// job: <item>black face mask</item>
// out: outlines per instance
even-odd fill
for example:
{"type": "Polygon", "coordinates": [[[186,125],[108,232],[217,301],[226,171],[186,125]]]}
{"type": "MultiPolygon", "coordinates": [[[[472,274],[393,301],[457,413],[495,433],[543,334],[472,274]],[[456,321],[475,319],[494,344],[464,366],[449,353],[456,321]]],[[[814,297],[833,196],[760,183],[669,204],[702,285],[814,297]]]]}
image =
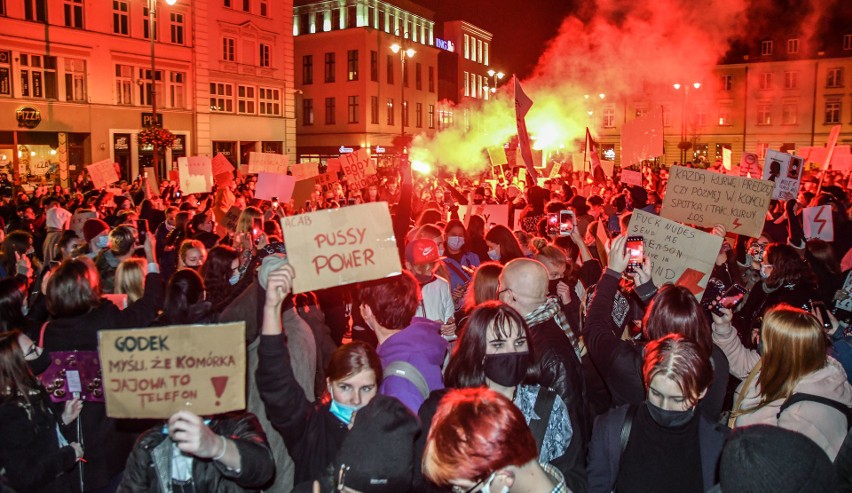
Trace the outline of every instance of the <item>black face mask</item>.
{"type": "Polygon", "coordinates": [[[558,284],[563,280],[561,279],[557,279],[553,280],[549,280],[548,283],[548,295],[553,296],[557,296],[557,290],[558,284]]]}
{"type": "Polygon", "coordinates": [[[514,387],[521,383],[526,375],[529,365],[529,351],[521,352],[485,355],[484,370],[485,376],[492,381],[504,387],[514,387]]]}
{"type": "Polygon", "coordinates": [[[656,406],[649,402],[647,402],[647,406],[650,416],[659,425],[668,428],[674,428],[683,426],[690,422],[693,418],[695,409],[694,407],[684,411],[679,411],[665,410],[656,406]]]}
{"type": "Polygon", "coordinates": [[[47,370],[51,363],[50,354],[46,351],[42,350],[42,352],[36,359],[32,360],[27,360],[26,363],[35,377],[43,373],[47,370]]]}
{"type": "Polygon", "coordinates": [[[429,275],[415,274],[415,277],[421,287],[435,280],[436,278],[434,275],[430,274],[429,275]]]}

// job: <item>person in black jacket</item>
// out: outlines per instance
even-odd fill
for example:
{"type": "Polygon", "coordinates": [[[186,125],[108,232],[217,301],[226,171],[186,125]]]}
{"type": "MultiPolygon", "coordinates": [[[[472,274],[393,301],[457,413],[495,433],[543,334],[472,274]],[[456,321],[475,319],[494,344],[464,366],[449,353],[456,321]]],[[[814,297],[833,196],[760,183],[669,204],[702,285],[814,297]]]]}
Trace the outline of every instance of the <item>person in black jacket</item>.
{"type": "MultiPolygon", "coordinates": [[[[642,379],[643,346],[635,341],[622,340],[611,315],[621,273],[627,268],[628,255],[625,249],[626,236],[620,236],[613,241],[609,266],[598,283],[588,310],[587,320],[583,328],[584,341],[590,357],[610,391],[613,406],[641,403],[645,398],[645,391],[642,379]]],[[[700,304],[686,288],[674,286],[662,288],[650,304],[643,319],[642,328],[645,342],[656,339],[670,333],[678,333],[695,342],[712,365],[714,374],[707,397],[698,405],[702,412],[712,420],[718,419],[722,409],[727,381],[728,362],[721,350],[713,345],[710,325],[700,304]]],[[[646,258],[645,263],[632,274],[636,282],[636,293],[652,292],[656,290],[651,281],[651,261],[646,258]]]]}
{"type": "Polygon", "coordinates": [[[716,483],[716,470],[725,440],[731,430],[695,411],[698,402],[704,394],[712,378],[713,371],[706,357],[697,345],[678,334],[670,334],[647,345],[643,368],[643,377],[647,392],[645,402],[614,409],[597,418],[589,451],[588,475],[590,493],[627,492],[705,492],[716,483]]]}
{"type": "Polygon", "coordinates": [[[332,355],[326,372],[327,396],[316,403],[309,400],[295,379],[285,338],[282,332],[281,317],[282,304],[292,290],[293,269],[289,264],[268,274],[261,337],[258,353],[259,362],[256,377],[257,386],[264,403],[267,416],[274,427],[280,433],[295,464],[295,486],[320,479],[334,460],[353,423],[353,415],[376,396],[382,377],[381,362],[373,349],[364,343],[354,342],[338,348],[332,355]]]}
{"type": "Polygon", "coordinates": [[[271,450],[259,423],[253,414],[244,412],[221,415],[207,421],[187,410],[176,412],[169,420],[167,427],[157,426],[141,435],[128,459],[123,479],[117,491],[121,493],[154,493],[190,491],[201,493],[234,493],[259,490],[273,478],[275,470],[271,450]]]}

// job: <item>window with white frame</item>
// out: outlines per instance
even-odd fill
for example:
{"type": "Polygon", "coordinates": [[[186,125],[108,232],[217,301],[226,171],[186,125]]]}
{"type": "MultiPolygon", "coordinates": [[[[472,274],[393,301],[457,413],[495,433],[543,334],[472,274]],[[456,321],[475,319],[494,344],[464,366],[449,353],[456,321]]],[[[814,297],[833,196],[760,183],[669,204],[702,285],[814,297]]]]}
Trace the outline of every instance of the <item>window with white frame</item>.
{"type": "Polygon", "coordinates": [[[433,129],[435,128],[435,106],[430,104],[428,107],[428,128],[433,129]]]}
{"type": "Polygon", "coordinates": [[[64,22],[66,27],[81,29],[83,28],[83,0],[63,0],[64,22]]]}
{"type": "Polygon", "coordinates": [[[718,109],[718,126],[728,126],[732,125],[731,118],[731,110],[732,108],[730,104],[721,104],[718,109]]]}
{"type": "Polygon", "coordinates": [[[359,101],[359,95],[348,96],[348,123],[359,123],[360,106],[359,101]]]}
{"type": "Polygon", "coordinates": [[[0,96],[12,96],[12,84],[11,55],[11,51],[5,50],[0,50],[0,96]]]}
{"type": "Polygon", "coordinates": [[[169,14],[170,20],[170,43],[182,45],[184,44],[184,15],[176,12],[172,12],[169,14]]]}
{"type": "Polygon", "coordinates": [[[115,73],[116,77],[116,89],[115,94],[116,100],[116,104],[121,105],[133,105],[133,74],[134,70],[132,66],[126,65],[121,65],[117,64],[115,73]]]}
{"type": "Polygon", "coordinates": [[[797,38],[792,38],[787,41],[787,50],[788,54],[797,54],[799,51],[799,39],[797,38]]]}
{"type": "Polygon", "coordinates": [[[477,44],[476,61],[480,63],[482,62],[483,58],[483,52],[482,41],[481,39],[477,39],[477,44]]]}
{"type": "MultiPolygon", "coordinates": [[[[139,86],[139,100],[141,105],[151,105],[152,95],[151,91],[152,89],[151,81],[152,83],[151,70],[148,68],[138,68],[138,80],[142,82],[139,86]]],[[[164,101],[163,82],[164,82],[162,70],[157,70],[154,75],[154,88],[158,97],[158,101],[162,102],[164,101]]]]}
{"type": "Polygon", "coordinates": [[[798,104],[794,102],[785,102],[782,107],[782,124],[787,125],[794,125],[798,123],[798,104]]]}
{"type": "Polygon", "coordinates": [[[772,74],[770,73],[761,73],[759,76],[759,89],[763,90],[767,90],[771,88],[772,74]]]}
{"type": "Polygon", "coordinates": [[[237,112],[240,114],[256,114],[256,97],[255,93],[256,91],[254,86],[243,85],[239,85],[237,93],[237,112]]]}
{"type": "Polygon", "coordinates": [[[266,17],[269,15],[268,10],[268,1],[266,0],[259,0],[259,11],[260,15],[266,17]]]}
{"type": "Polygon", "coordinates": [[[370,123],[373,124],[379,124],[379,101],[377,96],[371,96],[370,105],[370,112],[371,116],[370,123]]]}
{"type": "Polygon", "coordinates": [[[762,103],[758,105],[757,116],[757,125],[771,125],[771,104],[766,103],[762,103]]]}
{"type": "Polygon", "coordinates": [[[487,43],[484,43],[484,57],[483,64],[486,66],[490,65],[489,64],[489,43],[485,42],[487,43]]]}
{"type": "Polygon", "coordinates": [[[841,102],[837,100],[830,100],[825,103],[825,124],[839,124],[841,117],[841,108],[842,110],[841,102]]]}
{"type": "Polygon", "coordinates": [[[698,103],[695,107],[694,120],[695,125],[701,127],[707,126],[708,115],[707,111],[707,107],[703,104],[698,103]]]}
{"type": "Polygon", "coordinates": [[[768,41],[763,41],[761,44],[761,55],[763,56],[767,56],[772,55],[773,51],[773,41],[767,40],[768,41]]]}
{"type": "Polygon", "coordinates": [[[251,12],[251,0],[242,0],[242,10],[245,12],[251,12]]]}
{"type": "Polygon", "coordinates": [[[613,108],[608,107],[603,110],[603,119],[602,123],[604,128],[613,128],[615,120],[615,112],[613,108]]]}
{"type": "Polygon", "coordinates": [[[169,79],[169,99],[170,107],[175,108],[185,108],[186,104],[186,74],[183,72],[170,72],[169,79]]]}
{"type": "Polygon", "coordinates": [[[470,37],[468,34],[464,34],[464,43],[463,41],[464,47],[463,49],[464,53],[464,58],[469,60],[470,56],[470,37]]]}
{"type": "Polygon", "coordinates": [[[843,77],[844,71],[842,67],[836,67],[828,70],[827,76],[826,87],[831,88],[838,88],[843,87],[844,83],[843,77]]]}
{"type": "Polygon", "coordinates": [[[222,54],[223,60],[232,62],[235,61],[235,47],[236,41],[234,38],[224,37],[223,40],[223,50],[222,54]]]}
{"type": "Polygon", "coordinates": [[[269,88],[259,87],[259,114],[267,116],[281,116],[281,108],[280,97],[281,91],[277,88],[269,88]]]}
{"type": "Polygon", "coordinates": [[[852,50],[852,34],[845,34],[843,37],[843,50],[852,50]]]}
{"type": "Polygon", "coordinates": [[[732,79],[733,79],[732,75],[726,74],[721,76],[720,82],[721,90],[727,92],[732,91],[732,79]]]}
{"type": "Polygon", "coordinates": [[[422,115],[422,103],[417,102],[415,108],[416,108],[415,123],[415,124],[417,128],[422,128],[422,122],[423,124],[422,115]]]}
{"type": "Polygon", "coordinates": [[[464,96],[470,96],[469,75],[469,74],[466,70],[463,74],[464,82],[464,96]]]}
{"type": "Polygon", "coordinates": [[[798,72],[794,71],[785,71],[785,89],[791,90],[792,89],[797,89],[798,85],[798,72]]]}
{"type": "Polygon", "coordinates": [[[264,43],[259,43],[259,67],[271,67],[271,45],[264,43]]]}
{"type": "Polygon", "coordinates": [[[25,54],[20,54],[21,78],[21,88],[23,97],[33,98],[58,99],[57,74],[56,70],[57,62],[56,57],[52,56],[25,54]]]}
{"type": "Polygon", "coordinates": [[[662,111],[663,127],[667,127],[671,126],[672,113],[672,109],[671,104],[662,104],[662,111]]]}
{"type": "Polygon", "coordinates": [[[65,76],[64,74],[65,83],[66,101],[79,102],[86,102],[86,84],[85,61],[78,59],[71,59],[67,58],[64,60],[65,76]]]}
{"type": "MultiPolygon", "coordinates": [[[[148,7],[143,7],[143,37],[146,39],[150,39],[150,36],[149,32],[150,28],[149,23],[149,11],[148,7]]],[[[158,31],[158,11],[155,10],[153,16],[153,32],[155,40],[159,40],[158,31]]]]}
{"type": "Polygon", "coordinates": [[[113,0],[113,33],[121,35],[129,35],[129,6],[128,1],[118,0],[113,0]]]}
{"type": "Polygon", "coordinates": [[[233,84],[226,83],[210,82],[210,107],[211,111],[232,113],[234,112],[233,99],[233,84]]]}
{"type": "Polygon", "coordinates": [[[46,22],[46,6],[47,0],[24,0],[24,7],[25,19],[31,21],[46,22]]]}

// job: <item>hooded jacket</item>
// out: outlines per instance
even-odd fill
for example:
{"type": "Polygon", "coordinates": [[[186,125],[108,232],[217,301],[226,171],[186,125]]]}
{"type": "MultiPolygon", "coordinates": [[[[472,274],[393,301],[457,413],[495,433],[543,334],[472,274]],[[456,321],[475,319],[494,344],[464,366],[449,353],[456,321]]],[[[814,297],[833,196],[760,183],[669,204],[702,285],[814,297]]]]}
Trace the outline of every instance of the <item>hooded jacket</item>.
{"type": "MultiPolygon", "coordinates": [[[[738,386],[734,399],[735,403],[743,392],[746,392],[741,405],[742,410],[754,410],[740,415],[735,421],[735,428],[757,424],[766,424],[780,427],[801,433],[810,438],[823,449],[833,462],[847,434],[847,419],[839,410],[821,403],[810,401],[799,402],[792,405],[779,416],[779,410],[785,399],[778,399],[760,406],[761,398],[758,378],[754,377],[748,388],[744,388],[745,381],[738,386]]],[[[804,393],[824,397],[852,407],[852,388],[847,379],[845,371],[837,361],[829,357],[825,366],[801,378],[796,384],[793,393],[804,393]]],[[[713,324],[713,341],[723,350],[729,361],[731,374],[738,378],[745,379],[761,358],[757,352],[744,348],[731,324],[713,324]]]]}
{"type": "MultiPolygon", "coordinates": [[[[430,392],[444,388],[441,369],[447,350],[447,341],[440,336],[440,323],[415,316],[408,327],[392,335],[376,348],[384,369],[394,361],[403,361],[409,363],[419,370],[429,387],[430,392]]],[[[396,397],[416,414],[425,399],[415,385],[405,378],[395,375],[385,375],[379,390],[381,394],[396,397]]]]}

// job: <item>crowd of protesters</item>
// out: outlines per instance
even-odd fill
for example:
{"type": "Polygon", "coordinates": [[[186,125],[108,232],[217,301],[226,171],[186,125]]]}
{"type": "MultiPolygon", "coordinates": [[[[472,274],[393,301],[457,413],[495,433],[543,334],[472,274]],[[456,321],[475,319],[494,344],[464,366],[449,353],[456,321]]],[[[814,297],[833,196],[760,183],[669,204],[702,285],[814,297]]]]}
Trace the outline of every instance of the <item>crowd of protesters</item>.
{"type": "Polygon", "coordinates": [[[806,173],[796,200],[771,202],[761,236],[752,239],[727,232],[722,225],[702,229],[724,238],[704,294],[698,298],[685,286],[654,285],[652,260],[631,261],[626,230],[635,209],[659,215],[669,175],[665,166],[643,167],[643,186],[625,186],[617,176],[600,178],[569,169],[536,184],[506,170],[498,177],[413,173],[405,161],[397,168],[380,170],[373,184],[357,191],[340,175],[300,205],[254,199],[255,177],[239,175],[206,194],[185,195],[167,180],[155,191],[145,176],[97,190],[83,173],[70,188],[25,189],[0,176],[0,484],[3,492],[439,492],[805,492],[852,491],[852,221],[847,173],[806,173]],[[70,351],[97,352],[100,330],[233,322],[246,323],[247,410],[209,417],[181,409],[165,422],[108,418],[104,403],[76,399],[53,403],[57,390],[45,376],[54,355],[70,351]],[[403,269],[402,275],[295,295],[281,216],[387,201],[403,269]],[[826,204],[831,206],[834,234],[832,242],[804,237],[803,208],[826,204]],[[494,224],[476,213],[475,205],[505,206],[509,224],[494,224]],[[553,228],[553,217],[572,210],[568,226],[553,228]],[[728,305],[731,288],[744,293],[740,304],[728,305]],[[236,222],[227,212],[240,209],[236,222]]]}

